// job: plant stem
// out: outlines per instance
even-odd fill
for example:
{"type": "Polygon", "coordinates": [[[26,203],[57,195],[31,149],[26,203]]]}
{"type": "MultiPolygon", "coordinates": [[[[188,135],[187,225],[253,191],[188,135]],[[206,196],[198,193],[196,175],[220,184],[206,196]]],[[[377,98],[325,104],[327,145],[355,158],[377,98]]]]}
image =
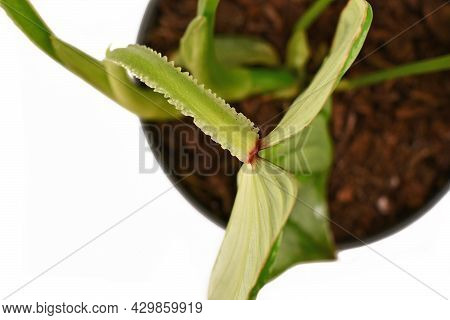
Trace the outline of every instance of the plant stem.
{"type": "Polygon", "coordinates": [[[409,76],[423,74],[440,71],[450,70],[450,54],[438,57],[407,64],[383,70],[350,79],[341,81],[336,90],[343,91],[356,89],[361,87],[373,85],[384,81],[409,76]]]}
{"type": "Polygon", "coordinates": [[[294,30],[302,29],[305,30],[310,27],[310,26],[322,13],[329,5],[330,3],[334,1],[335,0],[317,0],[312,4],[297,22],[294,28],[294,30]]]}
{"type": "Polygon", "coordinates": [[[316,0],[297,21],[287,44],[286,57],[286,65],[290,68],[297,71],[300,78],[304,78],[305,74],[305,66],[310,58],[311,53],[310,50],[307,30],[310,26],[330,4],[334,0],[316,0]]]}

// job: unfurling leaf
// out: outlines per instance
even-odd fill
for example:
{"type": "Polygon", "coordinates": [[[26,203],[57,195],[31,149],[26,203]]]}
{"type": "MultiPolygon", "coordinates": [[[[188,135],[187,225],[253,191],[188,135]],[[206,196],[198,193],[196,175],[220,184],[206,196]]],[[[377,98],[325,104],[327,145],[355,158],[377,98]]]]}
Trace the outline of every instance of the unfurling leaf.
{"type": "Polygon", "coordinates": [[[245,163],[238,175],[238,191],[222,245],[211,275],[208,295],[210,299],[248,299],[262,271],[270,257],[271,253],[295,203],[298,187],[296,178],[276,166],[262,159],[257,159],[253,166],[245,163]]]}

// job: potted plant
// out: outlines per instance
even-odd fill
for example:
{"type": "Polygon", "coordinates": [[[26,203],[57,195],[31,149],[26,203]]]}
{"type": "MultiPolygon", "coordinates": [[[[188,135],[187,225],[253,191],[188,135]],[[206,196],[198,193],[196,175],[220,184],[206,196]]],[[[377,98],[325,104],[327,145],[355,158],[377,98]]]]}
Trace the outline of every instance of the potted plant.
{"type": "MultiPolygon", "coordinates": [[[[0,4],[31,40],[54,59],[102,92],[141,118],[147,124],[172,122],[185,116],[190,117],[198,128],[229,153],[226,159],[233,157],[243,163],[239,170],[237,181],[237,192],[223,243],[212,274],[208,297],[214,299],[242,299],[255,298],[260,288],[292,265],[306,261],[331,260],[335,258],[335,247],[330,225],[335,225],[353,238],[360,239],[357,234],[328,217],[327,187],[333,156],[333,147],[328,125],[332,111],[331,94],[336,90],[350,90],[397,77],[443,70],[450,68],[450,55],[440,56],[349,79],[341,80],[360,52],[372,21],[372,9],[365,0],[350,0],[342,11],[331,46],[311,53],[307,32],[311,25],[330,4],[329,0],[315,2],[299,17],[285,45],[285,59],[280,59],[272,44],[261,38],[228,36],[215,37],[214,29],[218,0],[198,0],[196,15],[185,30],[177,49],[169,53],[175,64],[152,49],[137,45],[107,51],[105,61],[98,61],[59,39],[54,35],[27,1],[0,0],[0,4]],[[280,121],[260,135],[253,122],[230,106],[226,101],[241,102],[255,96],[274,101],[278,98],[290,102],[284,115],[276,113],[270,118],[280,121]],[[127,75],[128,70],[153,90],[136,85],[127,75]],[[323,62],[314,75],[310,72],[308,64],[312,60],[323,62]],[[181,67],[191,72],[193,76],[184,71],[181,67]]],[[[153,127],[147,129],[151,143],[161,138],[153,127]]],[[[148,18],[143,28],[146,34],[152,27],[152,19],[148,18]]],[[[380,207],[387,205],[381,200],[380,207]]]]}

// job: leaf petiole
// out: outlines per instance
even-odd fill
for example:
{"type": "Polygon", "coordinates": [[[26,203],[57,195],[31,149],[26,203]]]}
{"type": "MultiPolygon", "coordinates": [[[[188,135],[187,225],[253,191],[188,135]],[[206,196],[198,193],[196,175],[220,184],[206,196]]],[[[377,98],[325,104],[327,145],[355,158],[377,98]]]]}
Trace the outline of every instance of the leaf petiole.
{"type": "Polygon", "coordinates": [[[353,78],[349,79],[343,79],[335,90],[342,91],[346,91],[376,84],[387,80],[391,80],[404,77],[423,74],[440,71],[450,70],[450,54],[438,57],[415,62],[402,65],[353,78]]]}
{"type": "Polygon", "coordinates": [[[323,12],[334,0],[316,0],[307,10],[300,18],[297,22],[294,27],[294,30],[298,30],[300,29],[304,30],[308,29],[311,25],[323,12]]]}

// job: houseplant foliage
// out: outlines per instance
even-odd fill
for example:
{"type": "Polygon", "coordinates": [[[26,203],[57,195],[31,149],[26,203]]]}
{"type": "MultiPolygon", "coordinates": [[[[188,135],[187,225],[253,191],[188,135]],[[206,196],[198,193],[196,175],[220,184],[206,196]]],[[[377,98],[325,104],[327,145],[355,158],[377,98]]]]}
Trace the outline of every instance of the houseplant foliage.
{"type": "Polygon", "coordinates": [[[327,179],[331,164],[333,149],[328,126],[332,106],[330,97],[334,90],[349,90],[397,77],[436,71],[450,68],[450,55],[401,66],[352,79],[340,80],[355,60],[362,47],[372,20],[371,6],[364,0],[350,0],[341,14],[332,45],[318,72],[311,78],[304,68],[311,55],[308,44],[308,30],[312,23],[333,0],[317,0],[298,21],[292,32],[284,60],[278,58],[269,44],[259,39],[214,35],[215,14],[219,0],[199,0],[197,14],[187,29],[173,63],[150,48],[136,45],[107,51],[104,61],[97,60],[58,38],[49,28],[27,0],[0,0],[0,5],[23,32],[45,53],[104,94],[142,119],[161,122],[186,116],[192,117],[199,128],[243,163],[238,176],[238,190],[230,220],[211,276],[208,297],[212,299],[254,299],[263,285],[293,265],[303,262],[335,259],[333,238],[330,232],[326,196],[327,179]],[[236,101],[255,94],[297,96],[277,127],[268,135],[261,139],[254,124],[224,101],[236,101]],[[128,76],[129,71],[152,89],[139,88],[128,76]],[[182,70],[180,65],[189,70],[190,74],[182,70]]]}

